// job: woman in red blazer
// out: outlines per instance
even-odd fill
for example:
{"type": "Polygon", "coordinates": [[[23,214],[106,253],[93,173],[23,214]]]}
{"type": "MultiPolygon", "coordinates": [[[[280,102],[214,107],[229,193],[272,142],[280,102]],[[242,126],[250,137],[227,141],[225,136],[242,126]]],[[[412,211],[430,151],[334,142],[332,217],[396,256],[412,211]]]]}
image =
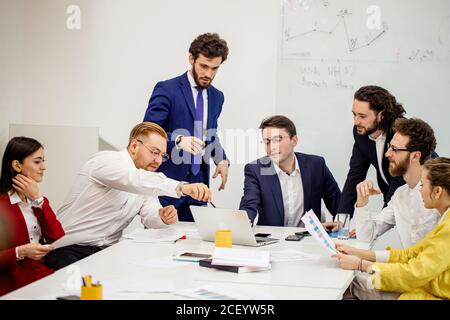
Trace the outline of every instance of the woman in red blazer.
{"type": "Polygon", "coordinates": [[[31,138],[23,137],[15,137],[9,141],[3,156],[0,180],[0,219],[4,224],[3,228],[8,238],[0,243],[0,296],[46,276],[54,271],[43,263],[44,256],[54,248],[50,244],[64,235],[64,231],[51,208],[47,199],[40,194],[37,183],[42,181],[45,169],[43,146],[37,141],[31,138]]]}

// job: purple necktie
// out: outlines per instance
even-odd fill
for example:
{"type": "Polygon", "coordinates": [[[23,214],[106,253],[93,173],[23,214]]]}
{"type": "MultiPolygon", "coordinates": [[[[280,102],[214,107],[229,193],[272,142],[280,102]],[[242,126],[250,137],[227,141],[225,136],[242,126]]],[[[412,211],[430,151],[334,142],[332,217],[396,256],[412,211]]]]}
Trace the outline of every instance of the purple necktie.
{"type": "MultiPolygon", "coordinates": [[[[199,139],[203,141],[203,125],[204,105],[202,93],[203,88],[197,87],[196,88],[198,92],[196,102],[196,107],[194,127],[194,136],[199,139]]],[[[193,175],[197,175],[200,170],[200,166],[202,162],[202,156],[200,152],[199,154],[193,155],[192,158],[191,171],[193,175]]]]}

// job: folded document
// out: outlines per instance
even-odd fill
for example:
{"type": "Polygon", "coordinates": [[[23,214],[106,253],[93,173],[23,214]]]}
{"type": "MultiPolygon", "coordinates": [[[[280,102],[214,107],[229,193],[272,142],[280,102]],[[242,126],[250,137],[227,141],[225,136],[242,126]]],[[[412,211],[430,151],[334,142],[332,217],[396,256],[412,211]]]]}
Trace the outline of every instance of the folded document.
{"type": "Polygon", "coordinates": [[[186,235],[185,231],[179,230],[175,228],[150,229],[137,228],[127,235],[123,235],[123,238],[132,240],[136,242],[157,243],[174,243],[178,240],[186,235]]]}

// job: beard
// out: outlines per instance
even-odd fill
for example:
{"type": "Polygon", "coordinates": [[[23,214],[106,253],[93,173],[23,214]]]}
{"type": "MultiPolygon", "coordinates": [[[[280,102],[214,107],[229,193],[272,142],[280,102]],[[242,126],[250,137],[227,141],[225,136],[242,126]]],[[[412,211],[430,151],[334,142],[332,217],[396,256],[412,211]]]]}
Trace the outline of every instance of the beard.
{"type": "MultiPolygon", "coordinates": [[[[395,167],[389,166],[389,172],[392,177],[402,176],[406,173],[409,168],[409,157],[398,163],[395,167]]],[[[391,162],[389,163],[394,163],[392,162],[391,162]]]]}
{"type": "Polygon", "coordinates": [[[210,79],[209,83],[206,85],[201,84],[200,82],[200,78],[197,72],[196,71],[195,64],[192,69],[193,75],[194,80],[198,87],[202,88],[203,89],[207,89],[212,82],[212,79],[210,79]]]}
{"type": "Polygon", "coordinates": [[[363,133],[359,133],[357,130],[358,135],[364,136],[366,135],[370,135],[379,129],[379,126],[377,122],[376,121],[368,128],[360,127],[358,128],[362,128],[365,130],[363,133]]]}

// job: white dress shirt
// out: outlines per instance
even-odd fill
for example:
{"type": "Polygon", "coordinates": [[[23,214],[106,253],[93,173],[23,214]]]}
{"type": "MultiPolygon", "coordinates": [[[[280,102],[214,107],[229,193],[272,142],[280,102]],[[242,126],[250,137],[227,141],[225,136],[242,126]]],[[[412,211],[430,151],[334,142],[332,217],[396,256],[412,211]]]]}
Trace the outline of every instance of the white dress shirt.
{"type": "Polygon", "coordinates": [[[120,151],[103,151],[93,155],[81,169],[72,188],[62,206],[57,212],[57,217],[63,226],[66,235],[59,242],[60,246],[75,244],[89,245],[102,247],[114,244],[120,239],[123,231],[138,213],[141,217],[142,224],[150,228],[160,228],[166,226],[159,216],[160,203],[157,197],[161,195],[179,198],[176,189],[180,182],[168,178],[162,173],[151,172],[136,168],[127,149],[120,151]]]}
{"type": "Polygon", "coordinates": [[[420,185],[419,182],[413,189],[406,184],[398,188],[393,195],[387,206],[378,214],[372,218],[368,206],[359,208],[355,208],[356,230],[357,240],[371,242],[394,226],[396,226],[403,249],[414,244],[423,238],[426,234],[432,230],[438,221],[439,215],[435,209],[425,209],[420,192],[419,193],[420,185]]]}
{"type": "Polygon", "coordinates": [[[295,168],[293,172],[289,175],[282,170],[274,163],[274,167],[279,179],[282,193],[283,204],[284,208],[284,226],[289,227],[296,227],[300,226],[302,216],[304,212],[304,196],[302,180],[297,158],[295,156],[295,168]]]}
{"type": "MultiPolygon", "coordinates": [[[[32,207],[31,202],[27,200],[27,202],[23,202],[17,193],[12,191],[13,192],[9,192],[9,198],[12,205],[18,204],[20,210],[23,215],[26,225],[29,237],[29,243],[39,243],[42,236],[42,231],[36,216],[34,214],[32,207]]],[[[22,259],[18,254],[18,247],[16,247],[16,259],[22,259]]]]}
{"type": "Polygon", "coordinates": [[[376,145],[376,149],[378,164],[380,174],[383,180],[388,184],[387,180],[384,174],[382,167],[382,161],[385,151],[384,153],[384,148],[386,140],[386,135],[382,134],[375,139],[369,135],[369,139],[373,140],[374,141],[376,145]]]}

